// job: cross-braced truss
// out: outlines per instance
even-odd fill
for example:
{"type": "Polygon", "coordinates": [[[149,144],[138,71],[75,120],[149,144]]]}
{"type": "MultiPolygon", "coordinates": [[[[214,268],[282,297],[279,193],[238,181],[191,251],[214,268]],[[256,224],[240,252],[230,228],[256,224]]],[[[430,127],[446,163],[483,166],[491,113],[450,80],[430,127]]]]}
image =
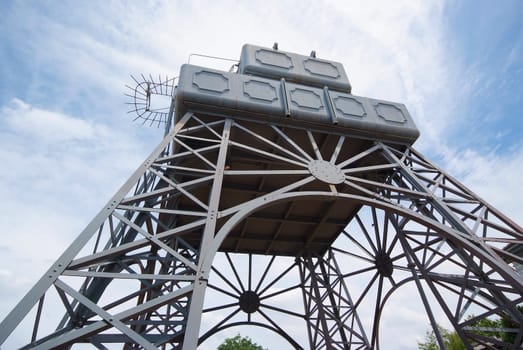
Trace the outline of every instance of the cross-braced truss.
{"type": "Polygon", "coordinates": [[[370,344],[349,292],[342,272],[331,249],[326,257],[307,257],[300,259],[301,265],[301,276],[309,335],[309,342],[312,349],[370,349],[370,344]]]}
{"type": "Polygon", "coordinates": [[[251,324],[273,330],[296,348],[333,349],[379,349],[380,318],[390,296],[406,284],[414,285],[442,348],[443,342],[437,328],[438,317],[443,314],[471,350],[477,344],[519,349],[523,338],[523,327],[503,330],[514,335],[510,344],[491,330],[477,326],[485,319],[504,317],[523,325],[517,305],[523,302],[523,280],[509,264],[523,262],[512,250],[523,243],[523,230],[410,147],[356,138],[326,129],[312,131],[293,123],[282,125],[186,113],[167,136],[64,253],[0,325],[0,344],[16,329],[15,346],[41,349],[79,347],[85,342],[97,348],[192,349],[220,330],[240,324],[251,324]],[[284,326],[301,321],[309,336],[303,342],[284,326]],[[202,317],[220,312],[224,315],[217,324],[202,325],[202,317]],[[224,297],[211,306],[203,300],[208,290],[224,297]],[[300,292],[301,306],[285,305],[285,297],[300,292]],[[280,317],[290,317],[290,323],[280,322],[280,317]]]}

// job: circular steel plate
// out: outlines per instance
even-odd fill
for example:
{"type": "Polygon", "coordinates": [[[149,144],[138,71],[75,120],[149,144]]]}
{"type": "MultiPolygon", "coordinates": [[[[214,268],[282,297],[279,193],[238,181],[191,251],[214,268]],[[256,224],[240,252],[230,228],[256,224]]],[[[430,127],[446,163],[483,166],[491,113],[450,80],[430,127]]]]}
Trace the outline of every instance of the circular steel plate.
{"type": "Polygon", "coordinates": [[[345,180],[345,176],[339,167],[324,160],[314,160],[309,163],[309,170],[314,177],[323,182],[331,184],[340,184],[345,180]]]}

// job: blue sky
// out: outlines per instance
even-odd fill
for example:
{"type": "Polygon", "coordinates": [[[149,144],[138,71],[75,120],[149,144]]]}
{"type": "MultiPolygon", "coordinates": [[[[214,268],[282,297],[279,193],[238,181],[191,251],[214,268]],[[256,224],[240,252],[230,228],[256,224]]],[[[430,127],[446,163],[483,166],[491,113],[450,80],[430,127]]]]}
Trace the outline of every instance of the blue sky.
{"type": "MultiPolygon", "coordinates": [[[[446,170],[519,223],[523,223],[520,199],[523,195],[523,32],[523,1],[316,1],[312,2],[267,0],[262,2],[222,1],[144,1],[129,3],[114,1],[0,1],[0,165],[0,229],[0,319],[4,316],[81,230],[160,140],[163,131],[133,123],[125,105],[125,84],[131,84],[130,74],[175,75],[192,52],[236,59],[244,42],[271,47],[276,40],[282,50],[307,54],[314,49],[319,57],[343,62],[355,94],[405,103],[421,131],[416,147],[446,170]]],[[[415,349],[415,340],[423,337],[424,325],[413,328],[407,318],[398,321],[414,331],[403,340],[391,345],[390,349],[415,349]]]]}
{"type": "Polygon", "coordinates": [[[447,6],[448,21],[449,47],[450,54],[455,53],[455,59],[463,68],[462,74],[464,79],[477,82],[463,105],[468,134],[462,140],[465,146],[477,147],[487,150],[494,145],[501,148],[501,152],[508,150],[523,138],[523,129],[515,127],[521,115],[522,92],[523,66],[522,68],[523,52],[522,4],[518,2],[507,2],[497,6],[493,5],[488,6],[486,2],[479,2],[478,6],[465,2],[455,2],[447,6]],[[478,128],[485,128],[491,131],[483,138],[477,138],[472,135],[478,133],[478,128]]]}

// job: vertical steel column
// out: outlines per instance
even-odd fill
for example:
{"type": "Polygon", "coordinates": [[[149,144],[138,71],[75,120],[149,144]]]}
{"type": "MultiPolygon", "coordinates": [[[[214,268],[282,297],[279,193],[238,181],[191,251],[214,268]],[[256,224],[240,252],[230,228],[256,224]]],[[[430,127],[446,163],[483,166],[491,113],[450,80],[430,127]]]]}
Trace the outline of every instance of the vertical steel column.
{"type": "Polygon", "coordinates": [[[315,272],[315,266],[311,257],[304,258],[300,267],[302,278],[304,298],[307,324],[308,328],[310,346],[314,349],[323,341],[326,348],[331,350],[332,346],[332,340],[329,333],[329,328],[327,324],[327,319],[323,305],[323,300],[322,295],[319,289],[317,276],[315,272]],[[307,279],[310,279],[309,293],[304,292],[307,287],[305,284],[307,279]],[[317,312],[316,321],[313,323],[312,315],[317,312]],[[319,335],[321,339],[317,339],[319,335]]]}
{"type": "Polygon", "coordinates": [[[300,259],[300,270],[302,281],[302,290],[305,306],[310,345],[312,349],[371,349],[369,341],[355,308],[339,267],[334,257],[333,251],[328,250],[326,258],[309,256],[300,259]],[[313,319],[313,314],[317,317],[313,319]]]}
{"type": "Polygon", "coordinates": [[[210,271],[206,271],[204,268],[206,260],[212,261],[214,254],[210,254],[212,245],[214,238],[218,213],[224,171],[231,128],[233,122],[230,118],[225,120],[218,158],[216,165],[215,173],[209,200],[208,215],[205,225],[200,248],[200,255],[194,288],[190,303],[188,316],[183,346],[183,350],[192,350],[197,348],[204,299],[210,271]]]}
{"type": "MultiPolygon", "coordinates": [[[[354,332],[354,329],[359,329],[361,338],[362,345],[366,348],[371,349],[370,343],[362,324],[359,315],[356,310],[355,306],[344,279],[343,274],[332,250],[329,250],[329,260],[332,261],[332,265],[334,269],[336,278],[336,282],[340,284],[340,290],[339,292],[347,302],[350,314],[352,314],[352,321],[350,326],[352,331],[354,332]]],[[[346,326],[345,321],[340,326],[346,326]]],[[[351,334],[351,343],[353,338],[351,334]]]]}

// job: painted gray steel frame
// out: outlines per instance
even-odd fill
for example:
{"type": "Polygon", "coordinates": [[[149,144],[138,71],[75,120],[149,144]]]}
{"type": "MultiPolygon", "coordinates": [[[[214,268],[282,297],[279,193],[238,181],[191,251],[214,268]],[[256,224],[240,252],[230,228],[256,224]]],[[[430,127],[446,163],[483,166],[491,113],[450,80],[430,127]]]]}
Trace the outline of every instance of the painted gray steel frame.
{"type": "MultiPolygon", "coordinates": [[[[197,344],[223,329],[241,324],[230,318],[203,334],[199,331],[202,314],[224,311],[225,305],[205,310],[203,300],[209,279],[220,275],[220,267],[214,264],[216,254],[221,250],[246,253],[253,239],[266,248],[266,254],[276,254],[280,245],[296,244],[299,263],[291,271],[302,265],[299,289],[304,290],[304,313],[271,307],[278,312],[303,322],[309,330],[309,344],[290,343],[295,348],[322,348],[358,349],[379,347],[379,320],[387,299],[400,287],[410,282],[416,285],[430,320],[435,327],[434,305],[427,298],[434,299],[470,349],[477,343],[494,343],[516,350],[523,337],[523,329],[515,329],[516,339],[513,344],[501,344],[500,339],[474,333],[474,322],[495,315],[507,315],[521,324],[523,320],[515,305],[523,302],[523,280],[507,263],[523,261],[503,248],[507,245],[521,245],[523,230],[410,147],[360,140],[333,133],[187,113],[67,250],[0,325],[1,344],[36,305],[35,320],[25,348],[49,349],[87,342],[103,350],[105,343],[121,343],[126,348],[196,348],[197,344]],[[291,225],[293,221],[305,226],[308,235],[298,238],[308,243],[286,242],[285,230],[266,239],[265,232],[251,233],[248,224],[242,235],[232,236],[245,221],[269,220],[291,225]],[[369,211],[371,220],[357,213],[349,217],[358,234],[347,228],[338,232],[329,245],[318,245],[318,227],[327,230],[337,208],[355,206],[369,211]],[[41,317],[54,290],[62,304],[64,316],[56,330],[42,334],[41,317]],[[331,184],[311,172],[309,165],[320,160],[328,162],[344,173],[343,183],[331,184]],[[374,319],[370,328],[360,324],[358,310],[370,298],[375,306],[374,319]],[[351,278],[370,270],[375,274],[361,292],[350,291],[351,278]],[[119,280],[133,280],[139,284],[135,290],[121,290],[121,295],[108,295],[111,285],[119,280]],[[293,210],[305,200],[315,211],[311,218],[298,218],[293,210]],[[348,264],[334,264],[346,258],[358,258],[369,266],[350,272],[348,264]],[[281,203],[290,204],[282,217],[262,216],[281,203]],[[273,186],[252,191],[245,181],[252,177],[273,186]],[[236,203],[229,202],[235,190],[252,194],[236,203]],[[326,289],[318,295],[320,282],[326,289]],[[455,270],[448,274],[449,264],[455,270]]],[[[249,320],[270,304],[265,304],[248,314],[244,323],[271,329],[286,339],[293,338],[267,314],[264,322],[249,320]]]]}
{"type": "Polygon", "coordinates": [[[309,343],[313,349],[345,349],[349,347],[356,349],[370,349],[371,345],[356,311],[354,303],[343,278],[343,275],[331,249],[325,258],[310,256],[300,259],[300,272],[308,325],[309,337],[309,343]]]}
{"type": "MultiPolygon", "coordinates": [[[[272,330],[296,349],[379,349],[380,319],[388,299],[403,285],[414,284],[441,347],[445,348],[437,327],[436,310],[443,312],[470,350],[477,344],[518,349],[523,339],[523,327],[511,330],[516,336],[512,344],[504,343],[489,332],[477,333],[477,322],[490,317],[507,317],[523,325],[523,317],[516,306],[523,302],[523,280],[509,264],[523,263],[523,259],[512,252],[523,243],[523,230],[409,146],[418,134],[405,108],[398,104],[350,96],[324,88],[300,87],[304,100],[287,99],[287,87],[299,88],[285,82],[251,78],[187,66],[180,80],[176,101],[177,121],[160,144],[0,325],[0,344],[4,344],[14,329],[27,332],[25,348],[69,348],[78,343],[88,343],[102,350],[114,342],[126,348],[181,348],[189,350],[225,328],[248,324],[272,330]],[[359,124],[347,117],[343,125],[332,100],[338,96],[360,104],[365,114],[375,113],[375,120],[365,119],[359,124]],[[290,330],[276,320],[283,315],[308,329],[308,343],[300,343],[290,330]],[[298,289],[303,295],[303,311],[272,302],[298,289]],[[274,107],[253,101],[266,93],[260,86],[279,88],[274,107]],[[232,303],[205,306],[205,296],[211,290],[233,299],[232,303]],[[220,322],[204,330],[201,317],[224,312],[220,322]],[[258,282],[253,279],[253,268],[265,256],[271,256],[258,282]],[[247,282],[242,281],[241,266],[234,261],[235,257],[248,256],[247,282]],[[272,275],[276,260],[295,257],[285,270],[272,275]],[[54,325],[49,329],[49,310],[61,309],[54,325]],[[249,97],[239,92],[254,81],[258,84],[249,97]],[[361,322],[369,304],[373,311],[371,324],[361,322]],[[227,274],[216,258],[224,257],[233,274],[227,274]],[[278,289],[275,284],[294,278],[299,281],[278,289]],[[391,119],[377,117],[381,105],[387,110],[391,119]],[[316,109],[301,104],[313,102],[315,95],[321,103],[316,109]],[[355,288],[355,280],[368,277],[361,289],[355,288]],[[233,91],[230,99],[217,90],[233,91]],[[28,330],[22,322],[25,318],[33,324],[28,330]],[[404,118],[399,125],[394,116],[404,118]]],[[[174,103],[168,117],[174,115],[174,103]]]]}
{"type": "MultiPolygon", "coordinates": [[[[302,198],[325,197],[349,198],[372,207],[382,209],[395,219],[389,218],[397,232],[396,243],[400,242],[404,251],[402,257],[407,261],[401,269],[412,272],[412,277],[392,283],[396,287],[410,281],[415,281],[430,318],[435,327],[435,320],[420,281],[423,280],[461,336],[484,344],[488,341],[474,333],[474,322],[494,314],[506,314],[521,323],[522,317],[514,306],[522,302],[521,294],[522,288],[521,277],[505,262],[522,260],[503,249],[506,244],[522,244],[522,229],[499,213],[452,178],[433,165],[411,148],[400,150],[377,142],[373,147],[339,163],[344,168],[367,157],[374,158],[379,154],[384,164],[345,169],[346,177],[345,185],[357,190],[361,195],[341,193],[334,186],[326,184],[331,191],[291,191],[304,185],[307,178],[286,187],[284,192],[278,191],[256,198],[230,219],[217,234],[217,241],[213,249],[217,251],[231,229],[255,210],[272,202],[302,198]],[[389,171],[385,183],[366,179],[360,174],[377,170],[389,171]],[[458,296],[458,304],[453,310],[448,305],[438,288],[450,290],[458,296]],[[463,271],[462,275],[436,272],[437,267],[449,261],[463,271]],[[488,311],[465,320],[463,318],[471,304],[480,305],[488,311]],[[423,225],[423,229],[405,231],[403,227],[413,222],[423,225]],[[489,308],[475,300],[478,294],[496,307],[489,308]],[[407,241],[410,235],[419,235],[423,238],[414,240],[416,247],[407,241]],[[443,251],[444,244],[449,252],[443,251]],[[416,256],[422,252],[422,258],[416,256]]],[[[387,300],[394,288],[385,293],[380,286],[377,300],[372,343],[377,346],[377,333],[383,300],[387,300]]],[[[504,345],[516,349],[522,337],[522,329],[515,330],[518,335],[514,344],[504,345]]],[[[380,285],[385,277],[390,278],[386,272],[380,272],[380,285]]],[[[490,337],[489,342],[499,344],[499,340],[490,337]]],[[[338,145],[344,141],[343,136],[339,136],[338,145]]],[[[336,163],[336,156],[330,159],[336,163]]]]}

